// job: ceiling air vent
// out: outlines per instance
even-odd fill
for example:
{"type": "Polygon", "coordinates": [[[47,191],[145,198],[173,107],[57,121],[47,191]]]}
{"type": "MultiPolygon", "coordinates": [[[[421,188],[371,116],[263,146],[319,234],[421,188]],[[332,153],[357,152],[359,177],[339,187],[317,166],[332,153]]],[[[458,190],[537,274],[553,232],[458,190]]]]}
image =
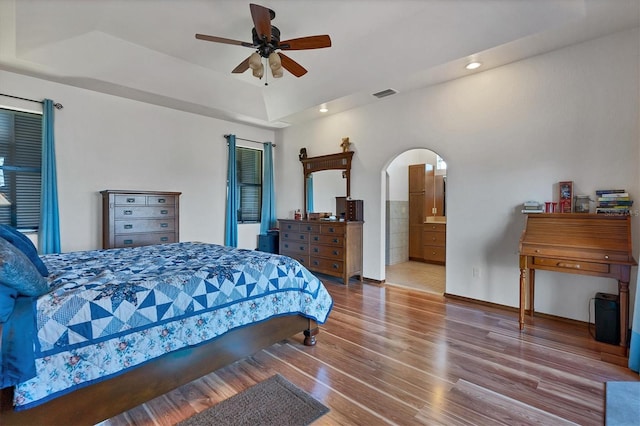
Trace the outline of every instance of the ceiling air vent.
{"type": "Polygon", "coordinates": [[[381,98],[396,94],[397,92],[396,90],[392,89],[386,89],[379,92],[373,94],[373,96],[378,97],[376,98],[381,98]]]}

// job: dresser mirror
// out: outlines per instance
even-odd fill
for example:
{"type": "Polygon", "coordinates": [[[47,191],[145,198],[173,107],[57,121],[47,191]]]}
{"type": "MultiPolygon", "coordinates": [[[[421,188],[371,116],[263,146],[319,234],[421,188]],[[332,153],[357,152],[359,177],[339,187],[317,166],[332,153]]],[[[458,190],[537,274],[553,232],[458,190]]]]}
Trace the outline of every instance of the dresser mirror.
{"type": "Polygon", "coordinates": [[[335,197],[345,196],[350,198],[350,175],[351,163],[354,152],[352,151],[341,152],[341,153],[312,157],[299,157],[303,167],[304,187],[304,218],[308,217],[309,209],[309,201],[313,201],[313,210],[316,212],[334,212],[335,208],[335,197]],[[312,177],[312,184],[308,180],[312,177]],[[311,184],[314,190],[310,191],[311,184]]]}
{"type": "Polygon", "coordinates": [[[324,171],[319,171],[310,175],[313,183],[313,191],[308,190],[307,197],[307,209],[311,212],[331,212],[336,214],[336,197],[340,196],[344,197],[346,193],[345,184],[345,180],[341,171],[335,170],[328,170],[324,171]],[[308,207],[313,205],[313,209],[308,207]]]}

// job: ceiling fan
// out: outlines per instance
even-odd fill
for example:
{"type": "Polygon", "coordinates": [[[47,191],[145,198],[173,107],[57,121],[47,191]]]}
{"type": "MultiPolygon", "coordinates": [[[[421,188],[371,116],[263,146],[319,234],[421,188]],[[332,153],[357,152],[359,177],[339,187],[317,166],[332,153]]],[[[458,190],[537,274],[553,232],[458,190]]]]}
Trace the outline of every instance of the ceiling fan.
{"type": "Polygon", "coordinates": [[[276,50],[304,50],[331,47],[331,38],[327,35],[320,35],[304,37],[280,41],[280,29],[270,24],[275,17],[275,11],[256,4],[249,4],[254,27],[252,31],[252,42],[246,42],[220,37],[201,34],[195,34],[196,39],[208,41],[242,46],[256,49],[257,50],[234,69],[231,73],[242,73],[251,68],[254,76],[261,79],[264,74],[264,67],[262,63],[262,58],[266,59],[272,71],[273,78],[283,77],[282,67],[298,78],[307,73],[306,69],[289,57],[276,50]]]}

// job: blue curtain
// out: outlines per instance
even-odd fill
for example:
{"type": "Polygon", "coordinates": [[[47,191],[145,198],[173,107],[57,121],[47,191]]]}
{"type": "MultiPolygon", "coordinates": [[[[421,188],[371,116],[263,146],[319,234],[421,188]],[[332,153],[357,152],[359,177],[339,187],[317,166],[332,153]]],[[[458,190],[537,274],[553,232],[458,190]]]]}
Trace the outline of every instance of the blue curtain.
{"type": "Polygon", "coordinates": [[[639,275],[636,286],[634,310],[632,325],[631,339],[628,365],[631,370],[640,373],[640,275],[639,275]]]}
{"type": "Polygon", "coordinates": [[[314,210],[314,202],[313,177],[311,174],[307,179],[307,192],[306,196],[307,200],[307,204],[306,208],[307,212],[313,212],[314,210]]]}
{"type": "Polygon", "coordinates": [[[225,245],[228,246],[237,247],[238,241],[237,213],[238,205],[238,191],[236,167],[236,139],[235,135],[228,135],[226,136],[228,143],[228,167],[227,190],[226,218],[225,223],[225,245]]]}
{"type": "Polygon", "coordinates": [[[38,235],[38,246],[40,254],[60,253],[60,239],[56,163],[54,137],[54,112],[53,101],[49,99],[45,99],[43,103],[42,146],[41,181],[41,202],[40,223],[38,235]]]}
{"type": "Polygon", "coordinates": [[[264,172],[262,194],[261,219],[260,232],[262,234],[266,234],[268,230],[276,226],[275,192],[274,187],[273,153],[273,148],[272,143],[268,142],[263,144],[264,146],[264,172]]]}

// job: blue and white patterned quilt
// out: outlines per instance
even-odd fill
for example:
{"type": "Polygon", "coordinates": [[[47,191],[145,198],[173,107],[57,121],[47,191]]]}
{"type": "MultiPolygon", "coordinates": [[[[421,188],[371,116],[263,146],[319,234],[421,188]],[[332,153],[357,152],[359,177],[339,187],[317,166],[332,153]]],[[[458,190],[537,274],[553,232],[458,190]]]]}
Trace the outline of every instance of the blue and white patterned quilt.
{"type": "Polygon", "coordinates": [[[176,243],[123,249],[100,250],[41,256],[51,272],[49,279],[53,291],[39,298],[36,304],[36,377],[16,386],[14,400],[17,409],[26,409],[73,390],[120,373],[168,352],[207,341],[232,329],[280,315],[300,314],[323,324],[332,308],[332,299],[323,284],[298,262],[288,257],[203,243],[176,243]]]}

